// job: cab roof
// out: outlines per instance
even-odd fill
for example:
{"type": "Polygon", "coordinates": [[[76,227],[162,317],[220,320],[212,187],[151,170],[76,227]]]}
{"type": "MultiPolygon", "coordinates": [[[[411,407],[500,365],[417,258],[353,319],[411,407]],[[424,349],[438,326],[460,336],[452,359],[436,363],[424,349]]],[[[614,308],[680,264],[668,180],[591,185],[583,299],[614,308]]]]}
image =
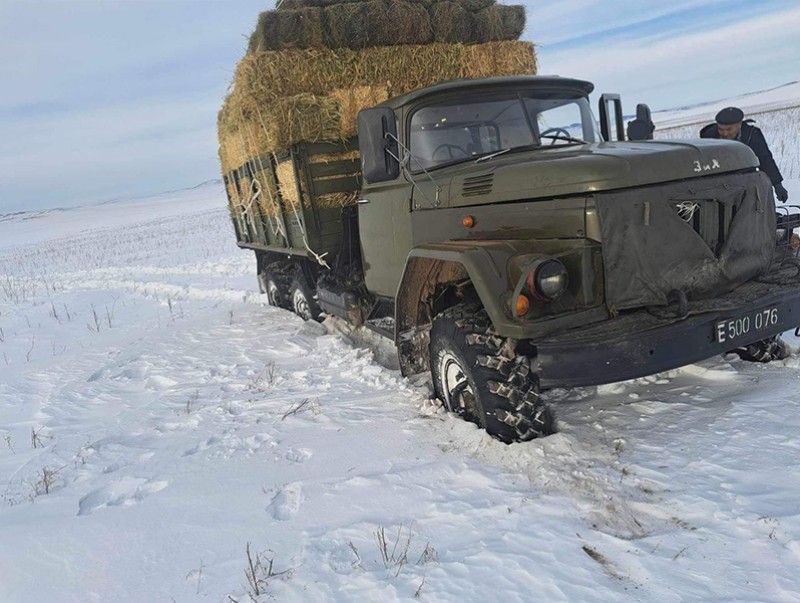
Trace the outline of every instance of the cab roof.
{"type": "Polygon", "coordinates": [[[594,85],[588,81],[557,76],[503,76],[497,77],[474,79],[463,79],[447,81],[424,88],[418,89],[390,99],[378,105],[395,109],[413,102],[422,97],[455,91],[469,92],[501,87],[518,88],[531,88],[545,90],[569,90],[588,95],[594,90],[594,85]]]}

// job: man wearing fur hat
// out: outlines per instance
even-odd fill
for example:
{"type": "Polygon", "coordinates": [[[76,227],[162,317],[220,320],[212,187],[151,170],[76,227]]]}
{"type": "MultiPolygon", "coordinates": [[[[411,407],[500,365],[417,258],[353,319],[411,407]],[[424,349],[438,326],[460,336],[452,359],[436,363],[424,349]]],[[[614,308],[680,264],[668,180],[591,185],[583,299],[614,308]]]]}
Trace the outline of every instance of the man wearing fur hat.
{"type": "Polygon", "coordinates": [[[760,168],[769,178],[774,188],[777,199],[785,203],[788,199],[788,192],[782,184],[783,178],[775,162],[762,132],[759,128],[755,126],[753,120],[744,120],[744,115],[742,109],[735,107],[727,107],[718,112],[715,118],[716,123],[705,126],[700,132],[700,138],[716,138],[739,141],[749,146],[758,158],[760,163],[760,168]]]}

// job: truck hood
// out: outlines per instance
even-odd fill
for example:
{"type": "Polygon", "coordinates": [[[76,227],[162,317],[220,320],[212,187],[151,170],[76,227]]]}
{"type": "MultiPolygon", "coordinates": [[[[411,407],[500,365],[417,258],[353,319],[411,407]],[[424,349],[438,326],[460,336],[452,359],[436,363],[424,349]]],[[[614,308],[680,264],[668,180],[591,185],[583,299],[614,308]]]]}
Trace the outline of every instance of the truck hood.
{"type": "Polygon", "coordinates": [[[697,139],[688,141],[615,142],[565,146],[510,153],[476,163],[472,161],[447,168],[431,174],[443,187],[443,204],[455,207],[527,199],[548,198],[621,189],[750,169],[758,166],[758,159],[746,145],[734,141],[697,139]]]}

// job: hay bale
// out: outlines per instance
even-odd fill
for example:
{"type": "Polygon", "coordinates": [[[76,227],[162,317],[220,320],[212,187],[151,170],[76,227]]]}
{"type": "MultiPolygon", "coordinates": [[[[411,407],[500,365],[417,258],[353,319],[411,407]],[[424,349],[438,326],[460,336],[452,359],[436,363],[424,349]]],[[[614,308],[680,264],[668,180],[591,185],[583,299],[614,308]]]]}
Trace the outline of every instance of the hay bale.
{"type": "Polygon", "coordinates": [[[533,44],[528,42],[506,41],[473,45],[451,44],[434,44],[406,47],[375,47],[360,51],[320,49],[254,53],[244,56],[237,69],[234,89],[226,100],[218,119],[218,131],[223,174],[244,165],[249,158],[280,150],[302,141],[315,142],[348,138],[356,134],[356,115],[360,109],[378,104],[391,97],[443,81],[464,78],[535,74],[537,67],[533,44]]]}
{"type": "Polygon", "coordinates": [[[378,33],[368,27],[369,11],[365,2],[340,4],[326,7],[324,11],[326,27],[325,35],[327,48],[347,48],[355,50],[378,45],[378,33]]]}
{"type": "Polygon", "coordinates": [[[258,198],[255,205],[257,213],[264,216],[271,217],[277,215],[279,207],[277,197],[277,190],[268,165],[257,164],[253,178],[258,192],[258,198]]]}
{"type": "Polygon", "coordinates": [[[386,86],[359,86],[355,87],[334,90],[329,96],[338,103],[340,119],[339,135],[343,140],[357,135],[357,115],[360,110],[377,105],[387,100],[389,96],[386,86]]]}
{"type": "Polygon", "coordinates": [[[434,38],[429,14],[424,5],[403,0],[370,0],[366,2],[338,4],[325,7],[326,37],[327,45],[331,48],[340,48],[361,49],[376,46],[385,46],[427,44],[434,38]]]}
{"type": "Polygon", "coordinates": [[[288,50],[281,52],[265,52],[246,55],[238,64],[235,76],[234,105],[240,106],[245,113],[254,112],[256,107],[262,107],[282,97],[306,93],[323,96],[333,90],[361,86],[385,85],[390,82],[390,96],[444,80],[458,77],[462,52],[461,45],[431,44],[404,48],[376,47],[358,51],[339,49],[288,50]]]}
{"type": "Polygon", "coordinates": [[[363,3],[364,0],[279,0],[276,4],[276,10],[291,10],[308,7],[325,7],[333,5],[349,3],[363,3]]]}
{"type": "Polygon", "coordinates": [[[284,209],[288,212],[298,211],[301,209],[300,202],[300,192],[298,188],[298,182],[295,173],[294,166],[291,161],[288,159],[277,163],[275,170],[278,183],[278,188],[282,199],[284,203],[284,209]]]}
{"type": "MultiPolygon", "coordinates": [[[[386,86],[390,97],[447,80],[470,77],[471,67],[462,63],[476,60],[496,66],[497,70],[486,75],[518,75],[532,70],[521,71],[520,63],[535,67],[532,43],[511,41],[510,42],[467,46],[459,44],[434,44],[406,47],[377,47],[356,51],[345,49],[317,49],[254,53],[245,56],[237,66],[231,104],[245,114],[251,114],[283,97],[304,94],[324,96],[334,90],[362,86],[386,86]],[[500,50],[509,54],[505,57],[497,56],[500,50]]],[[[485,67],[478,66],[477,73],[486,73],[485,67]]]]}
{"type": "Polygon", "coordinates": [[[261,150],[271,152],[286,148],[298,142],[316,142],[324,140],[334,140],[338,138],[340,120],[339,107],[335,100],[309,94],[301,94],[275,100],[260,113],[263,118],[257,139],[261,150]]]}
{"type": "Polygon", "coordinates": [[[463,2],[449,1],[435,3],[431,8],[431,20],[434,40],[438,42],[455,43],[469,43],[478,41],[477,29],[474,15],[465,6],[463,2]]]}
{"type": "Polygon", "coordinates": [[[474,45],[463,46],[462,69],[460,77],[473,79],[498,76],[533,75],[537,74],[538,66],[533,43],[514,41],[506,41],[474,45]]]}
{"type": "Polygon", "coordinates": [[[523,32],[525,25],[525,6],[492,5],[477,12],[475,16],[478,33],[478,42],[517,40],[523,32]]]}
{"type": "Polygon", "coordinates": [[[264,12],[260,14],[255,31],[250,38],[248,46],[248,52],[253,52],[267,50],[281,50],[289,48],[317,48],[325,46],[323,11],[318,6],[293,10],[280,10],[264,12]]]}
{"type": "Polygon", "coordinates": [[[400,0],[373,0],[366,3],[369,18],[368,26],[376,31],[377,35],[378,45],[386,46],[427,44],[433,40],[433,33],[430,20],[430,16],[426,8],[422,5],[400,0]]]}
{"type": "Polygon", "coordinates": [[[315,200],[316,205],[321,209],[343,207],[356,204],[360,195],[360,191],[351,191],[349,192],[330,193],[318,195],[315,200]]]}
{"type": "Polygon", "coordinates": [[[469,10],[471,12],[477,12],[485,8],[496,5],[496,0],[454,0],[463,5],[465,9],[469,10]]]}

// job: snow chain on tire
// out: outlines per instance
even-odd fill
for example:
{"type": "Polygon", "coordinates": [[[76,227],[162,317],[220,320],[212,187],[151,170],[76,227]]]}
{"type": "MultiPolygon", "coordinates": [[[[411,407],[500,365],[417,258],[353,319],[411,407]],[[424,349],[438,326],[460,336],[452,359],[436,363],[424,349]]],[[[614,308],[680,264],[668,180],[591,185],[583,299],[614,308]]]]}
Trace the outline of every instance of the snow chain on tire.
{"type": "Polygon", "coordinates": [[[466,364],[463,368],[474,392],[483,417],[464,417],[485,427],[489,433],[505,442],[524,441],[551,434],[556,431],[552,410],[540,399],[538,379],[531,369],[527,358],[515,355],[515,341],[498,335],[494,330],[485,309],[471,305],[457,305],[446,310],[435,317],[431,333],[431,366],[436,393],[444,401],[443,381],[437,359],[450,347],[454,347],[466,364]]]}

